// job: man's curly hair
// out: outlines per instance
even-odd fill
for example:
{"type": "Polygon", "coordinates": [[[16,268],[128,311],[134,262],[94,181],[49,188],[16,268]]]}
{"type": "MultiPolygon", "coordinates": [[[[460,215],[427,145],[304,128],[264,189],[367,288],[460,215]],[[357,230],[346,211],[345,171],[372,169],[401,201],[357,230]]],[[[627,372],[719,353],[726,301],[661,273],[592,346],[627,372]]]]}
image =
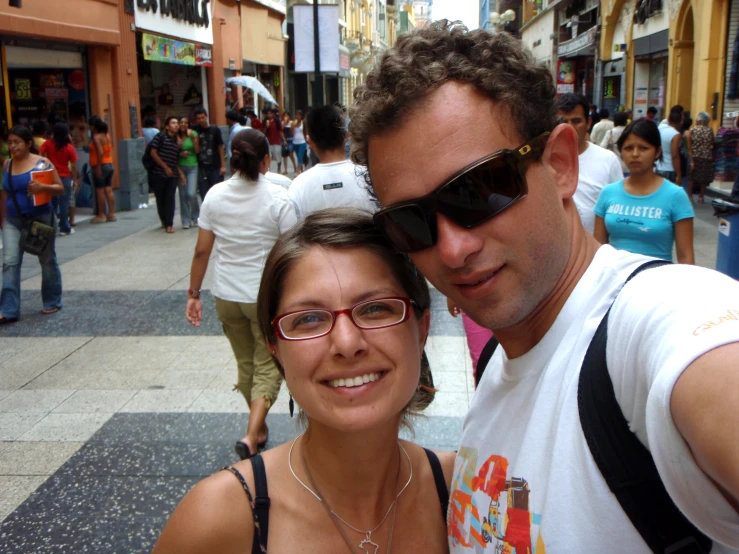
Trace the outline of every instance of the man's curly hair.
{"type": "Polygon", "coordinates": [[[549,70],[537,62],[522,42],[506,33],[493,34],[484,30],[469,31],[461,23],[441,20],[429,26],[399,37],[395,47],[385,52],[367,77],[366,83],[355,90],[355,101],[350,110],[351,159],[359,165],[368,166],[368,145],[371,137],[401,126],[404,120],[425,97],[446,82],[453,81],[472,84],[484,95],[507,106],[517,133],[526,141],[554,128],[556,119],[554,83],[549,70]]]}

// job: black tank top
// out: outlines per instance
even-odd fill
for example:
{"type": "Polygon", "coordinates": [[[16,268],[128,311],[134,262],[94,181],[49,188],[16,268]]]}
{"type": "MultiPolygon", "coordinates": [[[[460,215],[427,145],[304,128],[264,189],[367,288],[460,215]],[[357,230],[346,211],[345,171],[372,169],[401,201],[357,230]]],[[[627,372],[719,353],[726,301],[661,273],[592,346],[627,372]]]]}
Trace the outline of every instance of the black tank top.
{"type": "MultiPolygon", "coordinates": [[[[232,467],[222,468],[233,473],[239,480],[252,508],[255,530],[252,548],[252,554],[266,554],[269,525],[269,514],[270,502],[268,491],[266,473],[263,458],[258,454],[250,458],[254,474],[256,497],[253,497],[247,482],[239,471],[232,467]]],[[[441,507],[442,518],[446,520],[449,498],[448,490],[439,459],[431,450],[424,449],[431,467],[441,507]]]]}

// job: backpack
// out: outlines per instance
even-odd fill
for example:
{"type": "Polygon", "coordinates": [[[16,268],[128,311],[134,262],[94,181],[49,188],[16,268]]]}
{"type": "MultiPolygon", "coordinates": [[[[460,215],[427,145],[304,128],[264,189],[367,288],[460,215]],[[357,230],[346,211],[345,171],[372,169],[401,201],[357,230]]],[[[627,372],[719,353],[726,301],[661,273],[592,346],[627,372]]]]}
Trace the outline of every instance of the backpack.
{"type": "MultiPolygon", "coordinates": [[[[157,165],[151,155],[152,144],[153,144],[155,140],[163,134],[163,132],[161,132],[153,138],[146,146],[144,154],[142,158],[142,164],[147,172],[152,171],[157,165]]],[[[161,137],[159,140],[162,141],[161,137]]]]}
{"type": "MultiPolygon", "coordinates": [[[[581,424],[588,447],[609,488],[632,523],[653,553],[700,554],[710,552],[713,542],[695,527],[676,506],[666,490],[650,453],[631,430],[616,398],[606,361],[607,328],[610,307],[599,325],[585,355],[578,381],[578,410],[581,424]]],[[[494,336],[483,348],[476,367],[475,378],[476,387],[499,343],[494,336]]],[[[624,285],[643,270],[670,263],[656,260],[643,263],[625,280],[624,285]]]]}

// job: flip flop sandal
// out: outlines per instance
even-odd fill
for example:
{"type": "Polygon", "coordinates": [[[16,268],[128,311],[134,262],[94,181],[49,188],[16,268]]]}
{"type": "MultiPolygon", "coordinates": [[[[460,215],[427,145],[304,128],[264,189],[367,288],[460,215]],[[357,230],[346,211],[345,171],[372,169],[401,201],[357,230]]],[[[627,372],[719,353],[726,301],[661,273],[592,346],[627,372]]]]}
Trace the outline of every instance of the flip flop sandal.
{"type": "Polygon", "coordinates": [[[116,222],[117,220],[117,216],[114,215],[114,216],[107,217],[106,220],[108,222],[116,222]]]}
{"type": "Polygon", "coordinates": [[[0,317],[0,325],[10,324],[18,321],[18,318],[12,318],[0,317]]]}
{"type": "Polygon", "coordinates": [[[251,453],[249,446],[245,443],[241,441],[237,441],[234,448],[237,454],[241,460],[248,459],[252,457],[257,453],[251,453]]]}
{"type": "Polygon", "coordinates": [[[48,310],[46,309],[42,310],[42,315],[50,315],[58,312],[63,308],[59,307],[57,308],[53,308],[48,310]]]}

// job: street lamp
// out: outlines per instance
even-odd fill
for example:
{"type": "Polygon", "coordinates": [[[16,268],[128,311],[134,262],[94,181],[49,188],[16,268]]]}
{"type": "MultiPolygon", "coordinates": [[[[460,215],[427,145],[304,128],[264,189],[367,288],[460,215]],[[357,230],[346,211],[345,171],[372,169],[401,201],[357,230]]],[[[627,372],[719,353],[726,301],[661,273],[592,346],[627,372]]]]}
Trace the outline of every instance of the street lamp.
{"type": "Polygon", "coordinates": [[[508,9],[502,14],[495,12],[490,12],[490,21],[496,30],[498,30],[499,26],[504,25],[509,22],[515,21],[516,16],[516,12],[512,9],[508,9]]]}

